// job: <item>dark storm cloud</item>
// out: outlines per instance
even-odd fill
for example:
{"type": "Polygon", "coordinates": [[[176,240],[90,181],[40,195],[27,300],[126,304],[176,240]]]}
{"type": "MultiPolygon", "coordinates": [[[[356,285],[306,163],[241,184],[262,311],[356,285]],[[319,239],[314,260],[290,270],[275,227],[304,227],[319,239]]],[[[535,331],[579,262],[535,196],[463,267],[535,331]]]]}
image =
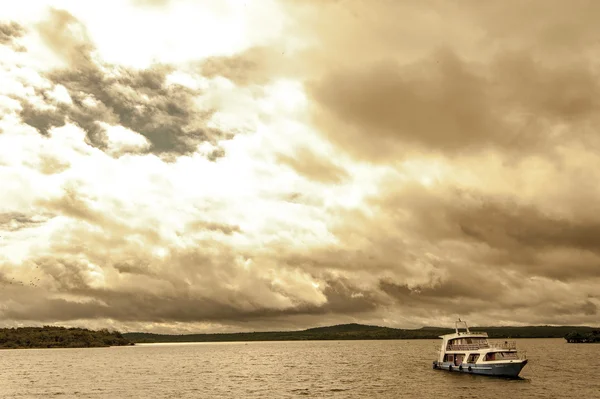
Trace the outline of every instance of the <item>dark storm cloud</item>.
{"type": "Polygon", "coordinates": [[[437,294],[435,289],[421,290],[412,289],[401,283],[381,281],[381,289],[392,297],[401,308],[410,309],[411,313],[427,318],[446,317],[450,315],[473,316],[483,313],[488,314],[492,319],[486,322],[493,326],[498,321],[493,319],[493,315],[502,315],[529,325],[542,324],[558,324],[557,320],[564,320],[564,316],[591,316],[595,306],[592,302],[566,301],[557,301],[550,291],[540,291],[532,298],[522,301],[514,301],[510,296],[512,287],[503,285],[498,281],[494,282],[500,289],[500,294],[492,292],[479,298],[473,298],[468,295],[469,289],[465,286],[465,295],[446,297],[443,293],[437,294]],[[491,303],[490,298],[494,298],[495,304],[491,303]]]}
{"type": "Polygon", "coordinates": [[[349,137],[349,129],[340,130],[338,139],[349,141],[358,148],[372,143],[383,152],[384,147],[401,142],[419,142],[428,146],[452,150],[459,149],[466,145],[478,145],[490,135],[499,135],[500,128],[491,123],[494,110],[488,106],[487,95],[481,84],[481,78],[471,72],[454,54],[439,54],[436,61],[429,61],[434,69],[429,73],[418,76],[424,69],[409,71],[392,62],[357,71],[345,71],[334,74],[310,89],[314,99],[338,119],[357,129],[355,140],[349,137]]]}
{"type": "Polygon", "coordinates": [[[42,109],[36,107],[25,100],[21,100],[21,110],[20,114],[23,122],[35,128],[43,135],[48,135],[48,131],[53,127],[59,127],[65,125],[65,115],[54,110],[42,109]]]}
{"type": "Polygon", "coordinates": [[[598,313],[598,309],[596,305],[592,302],[588,300],[581,306],[581,309],[585,315],[597,315],[598,313]]]}
{"type": "Polygon", "coordinates": [[[426,302],[438,302],[451,299],[458,299],[485,300],[491,296],[500,297],[505,289],[504,285],[512,281],[501,271],[493,274],[494,278],[487,274],[490,271],[486,270],[474,271],[472,267],[462,267],[459,265],[451,265],[452,275],[446,280],[435,281],[435,279],[426,285],[417,285],[411,288],[407,284],[397,283],[383,278],[380,282],[380,286],[384,292],[390,292],[393,287],[393,293],[395,297],[407,299],[411,297],[417,302],[421,301],[426,302]],[[502,282],[497,281],[499,276],[502,276],[502,282]]]}
{"type": "Polygon", "coordinates": [[[295,307],[284,309],[276,309],[263,306],[247,307],[240,304],[230,303],[218,297],[193,297],[180,293],[175,295],[144,293],[120,292],[105,290],[84,290],[79,292],[87,298],[95,298],[84,302],[73,302],[60,299],[45,301],[45,304],[35,303],[19,311],[5,312],[5,316],[18,320],[25,319],[47,321],[51,320],[66,321],[82,318],[109,318],[121,321],[174,322],[244,322],[285,316],[304,315],[320,315],[334,313],[354,314],[374,310],[377,304],[358,297],[343,297],[333,290],[327,298],[332,300],[331,305],[318,306],[300,303],[295,307]]]}
{"type": "Polygon", "coordinates": [[[387,222],[401,231],[410,231],[411,237],[430,243],[467,245],[471,249],[463,253],[471,263],[516,270],[523,273],[567,281],[591,277],[600,277],[600,220],[594,216],[560,217],[546,212],[530,204],[521,203],[513,198],[503,198],[470,191],[446,190],[431,190],[414,186],[374,201],[372,206],[377,206],[387,217],[387,222]]]}
{"type": "Polygon", "coordinates": [[[514,198],[493,196],[466,190],[444,189],[437,190],[420,187],[415,185],[376,201],[387,209],[402,209],[409,210],[415,232],[429,239],[466,239],[484,243],[493,248],[533,248],[538,249],[564,247],[600,252],[600,221],[593,218],[572,220],[565,217],[561,218],[544,212],[532,205],[520,203],[514,198]]]}
{"type": "Polygon", "coordinates": [[[492,247],[505,248],[513,246],[539,249],[564,247],[575,248],[600,253],[600,221],[591,219],[585,220],[572,220],[550,216],[531,206],[520,206],[509,201],[501,202],[484,199],[480,206],[463,209],[454,209],[448,213],[450,223],[456,223],[460,229],[466,236],[485,243],[492,247]]]}
{"type": "MultiPolygon", "coordinates": [[[[447,260],[438,267],[442,273],[437,277],[432,276],[430,281],[419,284],[410,285],[401,278],[380,278],[378,287],[392,298],[398,304],[405,308],[420,308],[427,312],[435,312],[446,315],[455,313],[458,303],[461,308],[461,314],[479,312],[494,311],[500,309],[514,309],[539,306],[538,302],[530,299],[519,301],[514,301],[515,293],[522,289],[526,288],[521,275],[515,275],[506,270],[491,268],[486,265],[465,262],[458,264],[447,260]],[[490,298],[494,298],[494,302],[490,302],[490,298]]],[[[539,303],[546,299],[550,292],[539,292],[539,303]]]]}
{"type": "Polygon", "coordinates": [[[97,134],[98,127],[94,125],[94,121],[102,121],[121,125],[145,136],[152,143],[151,151],[157,153],[170,153],[183,154],[195,151],[197,145],[205,141],[213,141],[224,136],[219,132],[205,126],[212,112],[207,111],[197,111],[193,99],[200,93],[182,86],[166,86],[165,80],[170,68],[162,67],[155,67],[149,70],[135,71],[120,68],[115,71],[119,76],[107,77],[98,70],[81,71],[67,70],[55,72],[48,76],[53,82],[65,86],[72,97],[74,105],[69,109],[67,115],[91,134],[97,134]],[[83,102],[89,96],[99,102],[99,106],[90,107],[83,102]]]}
{"type": "MultiPolygon", "coordinates": [[[[212,114],[211,110],[199,110],[194,101],[201,92],[178,85],[167,85],[166,78],[173,68],[162,65],[156,65],[144,70],[139,70],[94,62],[92,55],[95,49],[82,24],[66,11],[52,9],[49,20],[39,24],[39,31],[46,44],[66,61],[69,67],[52,71],[45,76],[54,84],[65,86],[72,100],[72,104],[54,102],[44,93],[39,93],[55,109],[40,109],[23,99],[21,115],[24,122],[34,127],[45,135],[51,127],[63,126],[67,121],[73,121],[86,131],[88,143],[102,149],[107,149],[107,139],[102,127],[97,122],[103,122],[113,125],[121,125],[146,137],[151,144],[149,151],[158,154],[186,154],[194,152],[199,144],[207,141],[213,143],[228,136],[215,129],[207,128],[206,123],[212,114]]],[[[210,155],[213,160],[223,155],[220,151],[210,155]]]]}
{"type": "MultiPolygon", "coordinates": [[[[101,289],[92,287],[85,262],[53,258],[40,258],[34,264],[50,279],[56,293],[66,294],[79,299],[74,301],[61,298],[49,299],[26,288],[30,294],[27,299],[23,299],[6,307],[3,312],[4,316],[15,320],[66,321],[81,319],[108,318],[120,321],[167,322],[220,322],[227,323],[244,322],[297,315],[358,314],[376,310],[379,301],[372,293],[353,287],[352,283],[342,278],[328,281],[324,292],[328,301],[322,305],[315,305],[294,299],[294,305],[281,309],[256,302],[251,292],[236,292],[223,289],[218,293],[207,296],[184,285],[178,287],[177,291],[165,292],[152,292],[148,290],[122,291],[115,289],[101,289]]],[[[197,258],[205,258],[204,266],[198,264],[205,278],[216,272],[209,269],[207,262],[221,262],[216,259],[211,259],[200,253],[187,255],[197,258]]],[[[148,276],[145,268],[125,267],[128,271],[140,276],[148,276]]],[[[280,290],[275,286],[270,286],[265,280],[263,289],[271,289],[274,293],[286,296],[291,294],[280,290]]],[[[152,278],[159,280],[170,277],[153,274],[152,278]]],[[[119,269],[123,272],[123,265],[118,265],[119,269]]],[[[173,283],[178,279],[173,276],[173,283]]]]}
{"type": "MultiPolygon", "coordinates": [[[[286,265],[302,269],[322,279],[325,270],[336,271],[336,279],[346,278],[355,283],[361,282],[366,296],[373,313],[392,308],[407,317],[436,318],[455,314],[457,305],[461,307],[461,314],[486,319],[485,314],[527,322],[557,323],[562,314],[582,321],[594,311],[595,302],[573,294],[573,288],[600,278],[600,261],[596,239],[597,220],[591,217],[565,219],[530,205],[482,193],[401,185],[403,189],[397,190],[392,183],[383,185],[390,188],[368,201],[369,215],[356,211],[335,212],[340,223],[329,223],[329,230],[337,237],[337,243],[306,253],[288,253],[285,259],[286,265]]],[[[340,310],[337,315],[348,314],[349,310],[340,310]]]]}
{"type": "Polygon", "coordinates": [[[142,264],[136,264],[136,262],[125,262],[120,263],[116,263],[112,266],[120,273],[127,274],[154,276],[157,274],[150,270],[148,263],[142,264]]]}
{"type": "MultiPolygon", "coordinates": [[[[291,254],[284,259],[291,266],[302,268],[316,274],[321,270],[335,270],[347,272],[354,272],[364,270],[375,270],[379,272],[392,271],[401,273],[406,272],[404,262],[408,259],[402,242],[394,242],[390,236],[390,242],[381,234],[368,239],[373,246],[371,251],[366,251],[361,248],[353,250],[350,246],[339,245],[324,249],[312,251],[311,253],[291,254]]],[[[348,237],[356,236],[356,232],[361,228],[374,228],[373,224],[367,227],[363,225],[355,230],[351,227],[345,228],[346,232],[336,236],[345,243],[344,234],[348,237]]]]}
{"type": "Polygon", "coordinates": [[[600,103],[596,54],[600,46],[593,38],[600,34],[598,26],[592,22],[600,13],[599,5],[586,0],[579,1],[572,7],[560,1],[510,1],[492,4],[475,1],[453,2],[422,2],[416,1],[388,2],[288,0],[287,4],[298,19],[296,27],[316,43],[295,61],[302,64],[307,89],[311,98],[317,126],[328,139],[357,158],[379,163],[388,163],[406,156],[412,150],[435,152],[454,157],[489,149],[512,156],[543,155],[553,159],[553,149],[566,144],[580,143],[598,148],[600,144],[593,127],[599,123],[595,111],[600,103]]]}
{"type": "Polygon", "coordinates": [[[364,313],[377,310],[381,305],[385,304],[385,299],[374,292],[356,287],[354,283],[348,279],[343,277],[339,277],[333,278],[332,276],[326,279],[326,287],[323,292],[327,299],[327,304],[322,307],[324,313],[345,314],[349,314],[364,313]]]}
{"type": "Polygon", "coordinates": [[[83,302],[77,302],[60,299],[54,299],[42,301],[32,301],[26,304],[21,304],[7,309],[3,312],[6,317],[16,320],[65,321],[80,319],[97,319],[108,318],[121,321],[169,322],[230,321],[234,320],[241,321],[251,319],[278,315],[279,312],[272,310],[251,310],[237,308],[210,298],[187,298],[183,296],[173,297],[166,295],[124,293],[108,291],[84,292],[87,297],[98,297],[102,300],[90,300],[83,302]]]}
{"type": "Polygon", "coordinates": [[[403,148],[410,146],[451,154],[468,153],[487,148],[513,152],[539,153],[568,140],[587,141],[586,124],[598,120],[594,111],[600,103],[600,90],[597,73],[584,65],[576,64],[547,67],[526,54],[518,53],[501,55],[489,65],[466,61],[452,51],[444,50],[411,65],[402,65],[394,61],[349,67],[329,74],[323,79],[308,86],[312,97],[319,105],[321,125],[329,137],[358,156],[385,162],[403,152],[403,148]],[[568,137],[552,132],[552,127],[560,124],[571,126],[568,137]]]}
{"type": "Polygon", "coordinates": [[[398,304],[404,308],[417,308],[417,311],[422,315],[432,312],[438,312],[442,314],[448,311],[452,312],[452,308],[456,306],[457,296],[463,303],[463,312],[472,309],[473,302],[471,298],[461,295],[445,298],[436,294],[435,289],[413,289],[409,288],[406,284],[386,280],[382,280],[379,285],[380,289],[394,299],[398,304]]]}
{"type": "Polygon", "coordinates": [[[595,21],[600,15],[600,5],[593,0],[577,0],[567,3],[560,0],[539,0],[523,2],[518,0],[510,0],[499,3],[485,3],[473,0],[467,2],[466,13],[478,21],[485,34],[484,40],[489,43],[501,42],[507,46],[527,48],[539,52],[545,52],[551,56],[557,56],[568,55],[572,57],[586,57],[589,50],[598,47],[597,36],[600,30],[595,21]]]}

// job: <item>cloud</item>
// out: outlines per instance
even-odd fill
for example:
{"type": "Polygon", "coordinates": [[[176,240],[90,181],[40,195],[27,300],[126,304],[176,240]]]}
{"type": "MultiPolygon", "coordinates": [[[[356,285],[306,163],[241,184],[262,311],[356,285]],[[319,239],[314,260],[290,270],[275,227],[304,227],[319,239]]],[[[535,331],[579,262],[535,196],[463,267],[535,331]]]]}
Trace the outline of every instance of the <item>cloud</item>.
{"type": "Polygon", "coordinates": [[[0,230],[14,231],[30,227],[34,227],[40,224],[47,222],[47,217],[35,215],[33,216],[29,216],[25,214],[17,212],[9,212],[5,213],[0,213],[0,230]]]}
{"type": "Polygon", "coordinates": [[[88,67],[92,67],[92,59],[91,54],[94,48],[86,28],[80,21],[67,11],[50,7],[48,19],[39,23],[37,26],[40,36],[46,45],[66,62],[70,65],[77,66],[81,68],[88,67]]]}
{"type": "MultiPolygon", "coordinates": [[[[116,201],[86,193],[85,187],[67,188],[63,195],[49,202],[38,202],[39,208],[61,222],[19,271],[19,275],[36,281],[37,288],[18,286],[30,294],[4,307],[4,317],[14,320],[70,321],[84,319],[108,319],[121,323],[210,323],[256,329],[285,325],[290,328],[323,324],[322,316],[329,321],[379,320],[393,310],[412,320],[446,320],[460,302],[461,314],[479,324],[507,320],[513,323],[557,323],[559,319],[590,323],[597,300],[590,298],[598,281],[596,244],[585,234],[594,221],[567,222],[532,207],[485,196],[409,185],[400,191],[392,189],[369,200],[369,211],[329,209],[328,233],[336,238],[331,243],[322,238],[317,243],[302,247],[281,239],[286,232],[276,228],[270,237],[266,229],[252,239],[254,230],[236,225],[203,219],[203,214],[216,215],[215,210],[192,211],[186,222],[169,226],[166,220],[173,219],[176,207],[164,208],[160,214],[136,211],[139,221],[116,201]]],[[[17,269],[10,269],[5,279],[15,275],[17,269]]],[[[299,226],[289,223],[286,231],[299,226]]],[[[291,239],[300,240],[298,232],[291,239]]]]}
{"type": "Polygon", "coordinates": [[[18,51],[25,51],[24,47],[20,46],[14,42],[15,40],[21,37],[26,33],[26,29],[23,26],[13,21],[8,23],[0,22],[0,45],[7,45],[18,51]]]}
{"type": "Polygon", "coordinates": [[[150,142],[149,152],[174,156],[193,153],[202,142],[209,142],[215,144],[217,140],[227,138],[227,135],[207,125],[212,113],[209,109],[198,109],[197,98],[203,93],[180,85],[167,84],[167,78],[173,67],[158,65],[141,70],[100,63],[94,60],[94,47],[85,28],[74,16],[63,10],[51,9],[49,19],[39,24],[39,30],[42,38],[67,64],[66,68],[51,71],[45,75],[53,84],[64,92],[61,99],[50,91],[38,90],[38,94],[48,106],[41,108],[25,98],[20,98],[22,107],[21,116],[24,122],[36,128],[42,134],[47,135],[50,128],[63,126],[68,121],[73,121],[86,130],[88,141],[96,147],[105,150],[110,146],[106,131],[106,125],[119,125],[143,136],[150,142]],[[66,95],[71,101],[62,100],[66,95]]]}
{"type": "Polygon", "coordinates": [[[598,142],[590,128],[598,122],[594,111],[600,99],[593,53],[596,46],[589,38],[599,31],[593,24],[578,24],[574,22],[589,18],[585,7],[595,8],[583,0],[580,8],[567,8],[559,2],[504,3],[492,6],[471,2],[458,4],[437,2],[429,6],[416,2],[368,4],[350,0],[342,2],[287,1],[288,8],[297,15],[296,33],[306,38],[303,54],[296,59],[302,68],[317,127],[331,142],[357,159],[386,164],[405,157],[415,151],[434,151],[445,156],[455,157],[491,149],[510,156],[524,157],[542,154],[552,159],[555,149],[568,141],[598,147],[598,142]]]}
{"type": "Polygon", "coordinates": [[[292,155],[287,155],[281,154],[278,158],[279,163],[283,165],[288,165],[294,169],[298,174],[305,176],[311,180],[326,183],[336,183],[348,177],[347,172],[341,167],[333,163],[324,155],[318,155],[306,148],[300,148],[292,155]]]}
{"type": "Polygon", "coordinates": [[[172,0],[132,0],[135,5],[145,6],[158,7],[162,7],[167,6],[170,2],[172,0]]]}
{"type": "Polygon", "coordinates": [[[557,0],[546,2],[539,0],[525,3],[517,1],[510,1],[499,4],[484,4],[480,2],[472,1],[467,9],[477,20],[485,33],[484,40],[502,43],[506,46],[526,48],[551,58],[565,56],[587,58],[587,52],[597,46],[593,40],[599,31],[598,27],[592,22],[599,11],[597,3],[587,0],[579,0],[569,6],[557,0]]]}
{"type": "Polygon", "coordinates": [[[291,77],[302,75],[302,70],[297,59],[298,53],[291,49],[286,49],[286,45],[276,43],[269,46],[259,46],[250,48],[242,52],[227,56],[219,56],[209,57],[202,61],[198,62],[199,71],[205,76],[209,78],[219,76],[224,77],[240,85],[259,85],[264,84],[275,77],[291,77]]]}
{"type": "Polygon", "coordinates": [[[473,191],[442,188],[426,188],[414,186],[377,198],[376,206],[395,211],[390,214],[390,222],[399,230],[410,231],[413,239],[419,239],[425,242],[456,243],[466,248],[462,256],[467,256],[469,263],[485,265],[564,281],[575,279],[596,278],[600,276],[596,266],[599,254],[600,244],[595,238],[600,222],[592,215],[583,214],[566,216],[541,209],[533,205],[521,202],[514,198],[481,194],[473,191]]]}
{"type": "Polygon", "coordinates": [[[65,116],[51,109],[40,109],[31,104],[26,101],[22,101],[20,114],[23,122],[37,129],[42,135],[47,135],[50,128],[64,126],[65,122],[65,116]]]}
{"type": "Polygon", "coordinates": [[[461,59],[453,52],[441,51],[414,64],[404,66],[392,61],[380,63],[360,69],[352,68],[333,73],[309,86],[309,92],[317,103],[322,126],[332,140],[357,156],[385,163],[413,146],[426,151],[431,150],[450,155],[493,149],[526,155],[546,152],[563,143],[565,136],[552,131],[553,126],[568,126],[570,139],[590,143],[586,127],[597,119],[593,111],[600,100],[600,91],[596,84],[597,76],[587,68],[575,65],[547,69],[525,54],[504,54],[489,65],[477,65],[461,59]]]}

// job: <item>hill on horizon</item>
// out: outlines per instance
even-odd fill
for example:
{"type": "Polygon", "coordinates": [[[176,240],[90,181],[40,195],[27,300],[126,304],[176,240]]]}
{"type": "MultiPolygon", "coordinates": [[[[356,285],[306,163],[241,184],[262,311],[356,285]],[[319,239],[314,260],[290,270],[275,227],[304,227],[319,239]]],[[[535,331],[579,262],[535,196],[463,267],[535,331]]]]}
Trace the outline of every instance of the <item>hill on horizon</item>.
{"type": "MultiPolygon", "coordinates": [[[[293,331],[278,331],[222,333],[180,334],[161,334],[137,332],[126,333],[122,334],[129,340],[139,343],[180,342],[217,342],[250,341],[323,340],[369,340],[392,339],[438,339],[439,335],[447,334],[453,332],[454,328],[428,326],[415,329],[403,329],[354,323],[317,327],[293,331]]],[[[485,326],[481,327],[470,327],[471,331],[486,331],[490,338],[562,338],[570,332],[589,333],[599,328],[584,326],[524,326],[520,327],[504,326],[496,327],[485,326]]]]}

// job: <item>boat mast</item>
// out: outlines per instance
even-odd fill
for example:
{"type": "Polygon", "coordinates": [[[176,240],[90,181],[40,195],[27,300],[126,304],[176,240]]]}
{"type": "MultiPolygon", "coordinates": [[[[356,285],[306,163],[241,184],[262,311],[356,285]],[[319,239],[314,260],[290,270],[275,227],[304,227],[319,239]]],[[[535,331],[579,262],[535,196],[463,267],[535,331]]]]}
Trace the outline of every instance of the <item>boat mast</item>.
{"type": "Polygon", "coordinates": [[[463,324],[465,327],[466,333],[470,335],[470,331],[466,322],[467,321],[462,321],[459,316],[458,321],[455,322],[455,331],[457,335],[460,335],[459,328],[459,324],[463,324]]]}

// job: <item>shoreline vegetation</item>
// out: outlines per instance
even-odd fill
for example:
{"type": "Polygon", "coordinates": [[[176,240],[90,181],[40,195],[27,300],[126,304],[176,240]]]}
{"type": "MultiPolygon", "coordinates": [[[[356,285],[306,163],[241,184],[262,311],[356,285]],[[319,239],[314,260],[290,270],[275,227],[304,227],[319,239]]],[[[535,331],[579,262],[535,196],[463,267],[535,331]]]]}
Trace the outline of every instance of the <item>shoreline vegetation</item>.
{"type": "Polygon", "coordinates": [[[567,334],[564,338],[569,343],[600,343],[600,329],[596,330],[589,332],[573,331],[567,334]]]}
{"type": "Polygon", "coordinates": [[[37,327],[0,328],[0,349],[55,348],[80,348],[103,347],[133,345],[133,342],[126,338],[118,331],[109,331],[105,329],[95,331],[82,328],[70,328],[50,326],[37,327]]]}
{"type": "MultiPolygon", "coordinates": [[[[441,335],[454,332],[454,328],[426,327],[415,329],[403,329],[357,324],[344,324],[296,331],[279,331],[257,332],[189,334],[184,335],[144,333],[138,332],[122,333],[105,329],[95,330],[49,326],[35,327],[0,328],[0,349],[49,348],[79,348],[102,347],[134,345],[136,343],[171,343],[273,341],[340,340],[388,340],[437,339],[441,335]]],[[[600,331],[597,327],[577,326],[526,326],[522,327],[472,327],[471,331],[486,331],[491,339],[522,338],[563,338],[569,343],[600,343],[600,331]]]]}
{"type": "MultiPolygon", "coordinates": [[[[136,343],[174,343],[197,342],[282,341],[317,340],[350,340],[421,339],[437,339],[441,335],[455,332],[453,328],[426,327],[415,329],[403,329],[357,324],[345,324],[332,326],[312,328],[298,331],[223,333],[201,334],[186,334],[182,335],[145,333],[135,332],[122,334],[129,340],[136,343]]],[[[574,326],[526,326],[522,327],[471,327],[471,331],[486,331],[491,339],[522,338],[565,338],[569,334],[578,334],[582,336],[593,333],[598,327],[574,326]]]]}

